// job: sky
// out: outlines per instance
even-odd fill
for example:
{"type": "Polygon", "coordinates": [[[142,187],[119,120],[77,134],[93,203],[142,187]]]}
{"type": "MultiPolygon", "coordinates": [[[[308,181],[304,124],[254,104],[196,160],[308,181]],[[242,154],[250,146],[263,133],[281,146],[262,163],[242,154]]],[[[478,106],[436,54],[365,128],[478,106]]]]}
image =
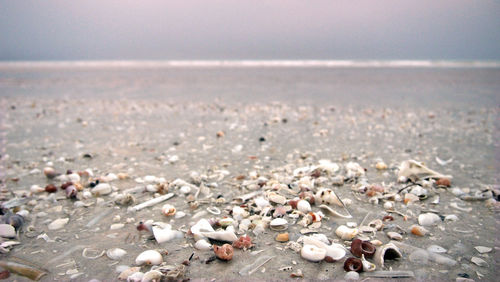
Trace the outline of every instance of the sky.
{"type": "Polygon", "coordinates": [[[248,1],[230,0],[182,0],[177,1],[143,0],[68,0],[54,1],[26,0],[20,1],[0,0],[0,61],[23,60],[310,60],[500,60],[500,1],[477,0],[419,0],[415,1],[393,0],[341,0],[337,1],[275,0],[248,1]]]}

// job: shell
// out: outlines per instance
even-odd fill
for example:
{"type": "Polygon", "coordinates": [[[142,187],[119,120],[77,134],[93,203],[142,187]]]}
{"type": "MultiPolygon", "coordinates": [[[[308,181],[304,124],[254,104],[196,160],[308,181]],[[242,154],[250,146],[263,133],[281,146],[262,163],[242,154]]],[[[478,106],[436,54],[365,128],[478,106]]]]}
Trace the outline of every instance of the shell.
{"type": "Polygon", "coordinates": [[[160,271],[156,270],[151,270],[145,273],[144,274],[141,280],[141,282],[159,281],[160,281],[163,276],[163,275],[160,271]]]}
{"type": "Polygon", "coordinates": [[[135,273],[140,271],[140,267],[131,267],[122,271],[118,277],[119,280],[127,280],[128,277],[135,273]]]}
{"type": "Polygon", "coordinates": [[[57,176],[58,175],[56,171],[51,167],[45,167],[43,170],[44,175],[48,178],[51,179],[57,176]]]}
{"type": "Polygon", "coordinates": [[[375,168],[378,170],[386,170],[387,168],[387,164],[386,164],[382,161],[380,161],[376,163],[375,168]]]}
{"type": "Polygon", "coordinates": [[[288,227],[288,223],[286,219],[282,218],[276,218],[271,221],[269,225],[271,230],[278,231],[282,231],[287,229],[288,227]]]}
{"type": "Polygon", "coordinates": [[[144,273],[139,271],[134,273],[133,273],[128,277],[127,278],[127,282],[141,282],[143,277],[144,277],[144,273]]]}
{"type": "Polygon", "coordinates": [[[184,234],[180,231],[174,230],[172,230],[170,225],[167,224],[164,228],[161,228],[157,226],[153,226],[152,228],[153,234],[156,240],[159,244],[166,242],[167,242],[176,238],[182,238],[184,234]]]}
{"type": "Polygon", "coordinates": [[[100,195],[106,195],[111,193],[112,191],[112,190],[111,186],[107,183],[101,183],[97,185],[91,190],[92,194],[99,196],[100,195]]]}
{"type": "Polygon", "coordinates": [[[120,260],[123,256],[127,254],[128,253],[124,250],[119,248],[111,248],[113,249],[108,249],[106,252],[107,257],[113,260],[120,260]]]}
{"type": "Polygon", "coordinates": [[[143,264],[152,265],[158,265],[162,263],[163,262],[163,258],[161,254],[158,251],[154,250],[146,250],[137,256],[135,261],[137,265],[145,265],[143,264]]]}
{"type": "Polygon", "coordinates": [[[330,189],[322,188],[323,189],[319,189],[315,195],[315,203],[322,204],[330,205],[335,204],[339,206],[343,207],[343,205],[341,201],[334,191],[330,189]]]}
{"type": "Polygon", "coordinates": [[[315,235],[311,236],[303,237],[303,243],[309,245],[313,245],[322,249],[326,250],[326,257],[329,257],[331,260],[336,261],[341,260],[346,254],[346,250],[342,245],[334,243],[330,245],[329,245],[315,237],[312,237],[315,235]]]}
{"type": "Polygon", "coordinates": [[[48,225],[48,229],[51,230],[55,230],[63,228],[69,221],[69,218],[59,218],[55,220],[48,225]]]}
{"type": "Polygon", "coordinates": [[[349,214],[347,215],[344,215],[334,210],[330,207],[326,205],[323,204],[318,207],[325,211],[330,215],[337,217],[344,218],[348,219],[353,217],[349,214]]]}
{"type": "Polygon", "coordinates": [[[204,238],[205,236],[200,233],[203,232],[213,232],[214,230],[210,223],[205,219],[200,219],[197,223],[190,228],[191,233],[194,235],[195,240],[199,240],[204,238]]]}
{"type": "Polygon", "coordinates": [[[414,183],[419,179],[433,178],[436,179],[443,178],[447,178],[451,179],[453,176],[445,175],[441,174],[428,168],[422,163],[418,162],[414,160],[408,160],[401,163],[398,174],[398,178],[404,178],[411,179],[414,183]]]}
{"type": "Polygon", "coordinates": [[[285,242],[289,241],[289,234],[287,233],[281,233],[276,236],[275,240],[279,242],[285,242]]]}
{"type": "Polygon", "coordinates": [[[368,272],[374,271],[376,269],[376,265],[366,260],[364,255],[361,255],[361,258],[363,267],[363,271],[368,272]]]}
{"type": "Polygon", "coordinates": [[[221,231],[204,232],[200,232],[200,234],[208,238],[221,241],[233,242],[237,240],[238,239],[234,231],[230,230],[219,230],[221,231]]]}
{"type": "Polygon", "coordinates": [[[221,213],[221,212],[217,207],[213,207],[213,206],[211,207],[207,207],[206,210],[210,213],[214,215],[220,215],[221,213]]]}
{"type": "Polygon", "coordinates": [[[358,234],[359,230],[356,228],[350,228],[344,225],[342,225],[338,227],[335,232],[337,236],[343,240],[351,240],[358,234]]]}
{"type": "Polygon", "coordinates": [[[415,235],[420,236],[425,236],[429,231],[423,227],[418,225],[412,225],[410,228],[410,232],[415,235]]]}
{"type": "Polygon", "coordinates": [[[387,232],[386,234],[390,239],[395,240],[401,241],[403,238],[403,236],[399,233],[391,231],[392,232],[387,232]]]}
{"type": "Polygon", "coordinates": [[[175,215],[176,211],[176,209],[173,205],[169,204],[164,204],[166,205],[163,205],[161,210],[164,216],[170,216],[175,215]]]}
{"type": "Polygon", "coordinates": [[[299,200],[297,203],[297,210],[298,210],[304,213],[307,213],[311,211],[311,206],[309,202],[305,200],[299,200]]]}
{"type": "Polygon", "coordinates": [[[283,196],[272,192],[267,195],[269,201],[279,204],[284,205],[286,202],[286,197],[283,196]]]}
{"type": "Polygon", "coordinates": [[[418,217],[418,221],[420,225],[425,226],[429,226],[434,225],[439,222],[441,222],[441,219],[437,214],[433,213],[423,213],[425,214],[420,214],[418,217]]]}
{"type": "Polygon", "coordinates": [[[228,244],[225,244],[221,246],[213,245],[214,252],[217,257],[218,258],[222,260],[228,261],[232,259],[234,251],[233,247],[232,246],[228,244]]]}
{"type": "Polygon", "coordinates": [[[12,238],[16,237],[16,233],[15,229],[12,225],[8,224],[0,224],[0,237],[8,238],[12,238]]]}
{"type": "Polygon", "coordinates": [[[397,260],[401,258],[402,258],[402,254],[397,246],[392,243],[388,243],[378,248],[377,249],[374,256],[374,260],[376,264],[383,268],[384,267],[384,263],[388,260],[397,260]]]}
{"type": "Polygon", "coordinates": [[[354,271],[349,271],[345,274],[344,279],[347,281],[354,281],[359,280],[360,277],[358,272],[354,271]]]}
{"type": "Polygon", "coordinates": [[[204,251],[209,250],[213,247],[212,246],[210,243],[203,239],[196,241],[195,245],[194,246],[196,249],[204,251]]]}
{"type": "Polygon", "coordinates": [[[365,173],[365,171],[363,167],[361,167],[358,163],[352,162],[350,162],[345,165],[345,168],[347,172],[346,174],[347,178],[355,178],[363,176],[365,173]]]}
{"type": "Polygon", "coordinates": [[[361,272],[363,271],[363,264],[361,260],[357,258],[351,257],[344,262],[344,270],[348,272],[352,271],[361,272]]]}
{"type": "Polygon", "coordinates": [[[366,257],[370,258],[374,255],[376,250],[375,246],[371,243],[367,241],[363,241],[359,239],[356,239],[352,241],[351,248],[351,253],[358,257],[366,256],[366,257]]]}
{"type": "Polygon", "coordinates": [[[302,247],[301,252],[301,256],[305,259],[309,261],[317,262],[322,260],[325,259],[326,255],[326,250],[313,245],[306,244],[302,247]]]}

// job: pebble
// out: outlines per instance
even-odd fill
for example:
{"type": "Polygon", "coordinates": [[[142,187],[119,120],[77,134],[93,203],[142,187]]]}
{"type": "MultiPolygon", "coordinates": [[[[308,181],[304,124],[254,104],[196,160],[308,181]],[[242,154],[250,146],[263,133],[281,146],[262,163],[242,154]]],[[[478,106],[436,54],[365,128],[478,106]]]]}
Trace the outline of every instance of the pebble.
{"type": "Polygon", "coordinates": [[[472,257],[471,259],[471,263],[472,262],[477,265],[483,267],[487,267],[488,265],[488,263],[484,260],[480,258],[476,257],[472,257]]]}
{"type": "Polygon", "coordinates": [[[482,254],[484,253],[488,253],[492,251],[492,248],[483,246],[477,246],[473,247],[480,253],[482,254]]]}
{"type": "Polygon", "coordinates": [[[51,230],[57,230],[62,228],[69,222],[69,218],[59,218],[55,220],[48,225],[48,229],[51,230]]]}

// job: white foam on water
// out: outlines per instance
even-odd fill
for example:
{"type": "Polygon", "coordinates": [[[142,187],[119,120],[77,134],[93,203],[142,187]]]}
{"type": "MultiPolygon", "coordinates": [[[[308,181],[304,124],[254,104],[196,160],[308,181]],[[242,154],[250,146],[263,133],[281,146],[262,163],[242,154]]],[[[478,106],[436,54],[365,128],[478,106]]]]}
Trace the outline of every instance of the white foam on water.
{"type": "Polygon", "coordinates": [[[239,68],[282,67],[311,68],[315,67],[324,68],[500,68],[500,61],[464,61],[430,60],[118,60],[116,61],[6,61],[0,62],[0,68],[222,68],[226,67],[239,68]]]}

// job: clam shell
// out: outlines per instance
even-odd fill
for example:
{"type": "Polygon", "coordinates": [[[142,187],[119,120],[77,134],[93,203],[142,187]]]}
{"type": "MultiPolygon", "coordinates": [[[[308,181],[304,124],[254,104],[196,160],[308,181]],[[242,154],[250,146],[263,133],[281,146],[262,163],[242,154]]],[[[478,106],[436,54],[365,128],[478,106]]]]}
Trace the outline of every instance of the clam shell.
{"type": "Polygon", "coordinates": [[[282,218],[276,218],[271,221],[269,225],[271,230],[278,231],[282,231],[287,229],[288,227],[288,223],[286,219],[282,218]]]}
{"type": "Polygon", "coordinates": [[[402,258],[402,254],[397,246],[392,243],[388,243],[378,248],[377,249],[374,256],[374,260],[376,264],[383,268],[384,266],[385,261],[390,260],[397,260],[401,258],[402,258]]]}
{"type": "Polygon", "coordinates": [[[297,203],[297,210],[298,210],[304,213],[307,213],[311,211],[311,206],[309,202],[305,200],[299,200],[297,203]]]}
{"type": "Polygon", "coordinates": [[[317,246],[305,244],[302,248],[301,251],[301,256],[306,260],[315,262],[323,260],[326,256],[326,250],[322,248],[317,247],[317,246]]]}
{"type": "Polygon", "coordinates": [[[128,253],[124,250],[119,248],[111,248],[113,249],[108,249],[106,252],[107,257],[113,260],[120,260],[123,256],[127,254],[128,253]]]}
{"type": "Polygon", "coordinates": [[[137,256],[135,261],[137,265],[141,265],[145,264],[150,265],[158,265],[162,263],[163,262],[163,258],[161,254],[158,251],[154,250],[146,250],[137,256]]]}

